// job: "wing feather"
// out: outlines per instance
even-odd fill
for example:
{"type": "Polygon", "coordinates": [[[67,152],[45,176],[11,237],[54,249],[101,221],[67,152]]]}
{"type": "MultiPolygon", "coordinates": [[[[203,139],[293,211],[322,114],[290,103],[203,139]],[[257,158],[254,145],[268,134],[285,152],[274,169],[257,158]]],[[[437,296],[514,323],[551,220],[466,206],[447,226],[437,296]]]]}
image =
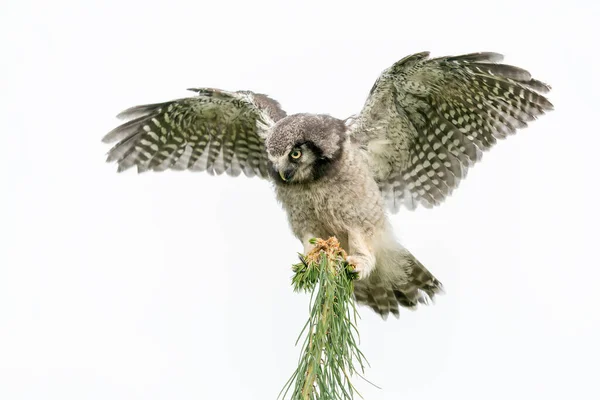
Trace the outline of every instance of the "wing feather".
{"type": "Polygon", "coordinates": [[[211,174],[219,175],[226,173],[232,176],[238,176],[242,171],[248,176],[268,177],[268,162],[264,146],[264,142],[268,129],[279,119],[286,115],[277,102],[264,95],[247,91],[231,92],[215,89],[201,88],[192,90],[198,93],[197,97],[184,98],[173,101],[132,107],[120,113],[118,117],[128,121],[117,127],[104,136],[103,141],[107,143],[118,142],[108,151],[107,162],[117,162],[119,172],[136,166],[139,172],[152,171],[163,171],[167,169],[179,170],[206,171],[211,174]]]}
{"type": "Polygon", "coordinates": [[[401,205],[414,209],[418,203],[426,207],[432,207],[444,201],[466,176],[468,169],[481,159],[483,152],[493,147],[497,141],[511,135],[554,107],[543,94],[550,90],[550,86],[532,78],[530,73],[521,68],[501,63],[503,56],[497,53],[483,52],[450,57],[430,58],[428,51],[405,57],[383,72],[375,83],[361,112],[351,125],[351,136],[366,148],[377,181],[387,204],[392,211],[397,211],[401,205]]]}

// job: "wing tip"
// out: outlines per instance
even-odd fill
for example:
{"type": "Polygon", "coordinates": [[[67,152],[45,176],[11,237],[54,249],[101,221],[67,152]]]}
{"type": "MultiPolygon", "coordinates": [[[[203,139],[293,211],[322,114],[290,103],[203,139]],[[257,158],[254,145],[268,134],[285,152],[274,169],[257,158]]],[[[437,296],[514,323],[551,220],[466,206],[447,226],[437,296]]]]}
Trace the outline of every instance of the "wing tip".
{"type": "Polygon", "coordinates": [[[139,112],[139,108],[143,106],[133,106],[135,107],[130,107],[120,112],[116,115],[116,118],[119,119],[123,120],[132,118],[136,116],[139,112]]]}
{"type": "Polygon", "coordinates": [[[113,129],[102,137],[101,141],[104,143],[109,144],[114,142],[118,140],[122,136],[124,136],[122,130],[122,125],[119,126],[113,129]]]}
{"type": "Polygon", "coordinates": [[[504,59],[504,55],[500,53],[494,52],[475,52],[456,56],[444,57],[447,61],[461,61],[477,63],[487,62],[498,63],[502,62],[504,59]]]}
{"type": "Polygon", "coordinates": [[[110,135],[110,131],[109,133],[102,137],[101,142],[104,143],[108,144],[113,142],[114,140],[110,135]]]}

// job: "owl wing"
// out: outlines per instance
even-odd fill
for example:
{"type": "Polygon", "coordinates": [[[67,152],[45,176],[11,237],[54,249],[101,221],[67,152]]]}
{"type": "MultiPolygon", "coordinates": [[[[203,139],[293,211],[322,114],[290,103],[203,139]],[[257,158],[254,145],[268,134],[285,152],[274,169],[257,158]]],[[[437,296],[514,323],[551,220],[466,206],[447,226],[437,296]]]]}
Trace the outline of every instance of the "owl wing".
{"type": "Polygon", "coordinates": [[[219,175],[223,173],[237,177],[242,171],[248,176],[268,177],[266,151],[264,145],[266,134],[270,126],[286,115],[277,102],[264,95],[248,91],[230,92],[214,89],[189,89],[196,92],[199,96],[180,99],[164,103],[136,106],[121,112],[118,117],[130,120],[108,133],[103,139],[104,143],[117,142],[108,153],[107,162],[117,162],[119,173],[135,165],[139,173],[149,170],[160,171],[168,169],[181,170],[204,171],[219,175]]]}
{"type": "Polygon", "coordinates": [[[496,53],[478,53],[430,59],[428,51],[403,58],[383,72],[374,85],[362,111],[350,125],[352,137],[366,148],[370,163],[388,207],[395,212],[402,204],[413,210],[418,203],[428,208],[438,205],[458,186],[461,179],[465,178],[468,168],[480,159],[483,151],[490,149],[497,141],[515,132],[554,107],[541,93],[549,92],[549,86],[532,78],[528,71],[501,63],[503,56],[496,53]]]}

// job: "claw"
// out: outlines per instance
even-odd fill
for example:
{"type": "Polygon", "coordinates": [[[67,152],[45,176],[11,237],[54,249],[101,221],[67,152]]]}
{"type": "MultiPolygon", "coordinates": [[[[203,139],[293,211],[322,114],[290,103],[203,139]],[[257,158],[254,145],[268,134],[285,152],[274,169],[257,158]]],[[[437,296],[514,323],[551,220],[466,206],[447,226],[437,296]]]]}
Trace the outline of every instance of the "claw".
{"type": "Polygon", "coordinates": [[[370,270],[366,265],[366,260],[359,256],[351,256],[347,257],[348,264],[350,264],[354,272],[358,275],[358,279],[364,279],[369,274],[370,270]]]}

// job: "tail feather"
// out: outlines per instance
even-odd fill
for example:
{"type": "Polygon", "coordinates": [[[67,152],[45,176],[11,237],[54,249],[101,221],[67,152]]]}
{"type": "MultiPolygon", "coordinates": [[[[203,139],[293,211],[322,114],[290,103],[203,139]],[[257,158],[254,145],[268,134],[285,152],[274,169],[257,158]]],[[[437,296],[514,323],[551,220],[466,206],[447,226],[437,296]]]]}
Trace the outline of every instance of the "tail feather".
{"type": "Polygon", "coordinates": [[[355,298],[358,303],[367,305],[386,320],[390,313],[397,317],[399,316],[399,305],[406,308],[415,309],[419,304],[427,304],[432,303],[435,295],[443,293],[443,286],[410,252],[400,247],[390,251],[385,251],[377,255],[377,264],[375,269],[366,279],[355,282],[355,298]]]}

